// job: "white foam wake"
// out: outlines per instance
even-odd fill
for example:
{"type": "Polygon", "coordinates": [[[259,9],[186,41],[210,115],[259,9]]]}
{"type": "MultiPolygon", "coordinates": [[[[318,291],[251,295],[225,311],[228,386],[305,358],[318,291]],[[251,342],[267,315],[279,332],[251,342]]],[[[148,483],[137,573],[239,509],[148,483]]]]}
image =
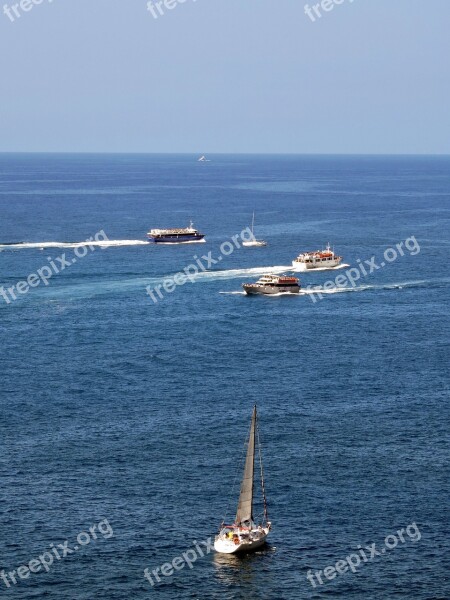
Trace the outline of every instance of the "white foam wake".
{"type": "MultiPolygon", "coordinates": [[[[411,281],[374,285],[369,284],[352,287],[336,287],[324,290],[319,285],[312,288],[302,288],[298,294],[294,294],[287,292],[283,292],[276,294],[268,294],[264,297],[278,297],[282,295],[287,295],[296,297],[305,296],[315,296],[318,298],[323,295],[330,295],[353,292],[376,291],[388,290],[399,291],[420,286],[430,282],[423,280],[419,280],[415,281],[411,281]]],[[[245,292],[235,291],[231,291],[229,292],[218,292],[222,294],[237,295],[245,294],[245,292]]]]}
{"type": "Polygon", "coordinates": [[[301,292],[297,293],[285,292],[278,292],[280,293],[272,294],[264,294],[265,297],[277,297],[284,296],[297,297],[299,296],[301,292]]]}
{"type": "Polygon", "coordinates": [[[352,292],[363,291],[369,289],[375,289],[375,286],[358,286],[360,287],[342,288],[337,287],[330,289],[324,290],[320,287],[309,289],[305,289],[301,290],[301,294],[306,295],[331,295],[339,293],[352,292]]]}
{"type": "Polygon", "coordinates": [[[195,276],[195,279],[208,278],[208,279],[223,278],[236,278],[254,275],[255,276],[267,274],[279,274],[287,272],[303,272],[311,273],[318,271],[336,270],[348,267],[351,265],[345,264],[332,268],[322,268],[309,270],[299,269],[295,269],[290,265],[282,265],[259,267],[255,267],[239,269],[219,270],[215,270],[200,272],[195,276]]]}
{"type": "Polygon", "coordinates": [[[247,294],[243,291],[232,291],[228,292],[224,291],[221,291],[220,294],[227,295],[245,295],[247,294]]]}
{"type": "Polygon", "coordinates": [[[290,270],[296,272],[307,272],[311,273],[325,271],[339,270],[345,268],[350,267],[350,264],[342,264],[335,267],[322,267],[311,269],[307,269],[305,265],[299,265],[294,267],[294,266],[289,267],[290,270]]]}
{"type": "Polygon", "coordinates": [[[258,267],[239,269],[220,270],[200,272],[195,275],[195,279],[204,279],[235,278],[244,277],[248,275],[262,275],[268,273],[282,273],[289,270],[289,266],[270,266],[266,267],[258,267]]]}
{"type": "Polygon", "coordinates": [[[84,246],[106,248],[111,247],[126,246],[149,245],[151,242],[140,240],[102,240],[98,241],[68,242],[46,241],[48,242],[26,242],[7,244],[0,244],[0,250],[9,249],[19,250],[22,249],[35,249],[58,248],[73,248],[86,247],[84,246]]]}
{"type": "Polygon", "coordinates": [[[324,290],[319,286],[308,289],[302,289],[301,292],[310,295],[318,294],[325,295],[330,295],[342,293],[355,292],[390,290],[400,290],[417,287],[430,282],[423,280],[415,280],[413,281],[408,281],[395,283],[375,284],[363,284],[353,287],[336,287],[324,290]]]}

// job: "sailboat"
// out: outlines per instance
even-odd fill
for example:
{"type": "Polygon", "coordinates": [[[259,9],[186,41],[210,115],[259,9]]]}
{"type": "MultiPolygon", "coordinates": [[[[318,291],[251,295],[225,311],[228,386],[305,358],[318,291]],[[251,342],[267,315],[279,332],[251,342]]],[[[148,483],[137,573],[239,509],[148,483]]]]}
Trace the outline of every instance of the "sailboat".
{"type": "Polygon", "coordinates": [[[215,538],[214,547],[216,551],[220,553],[231,554],[251,552],[263,546],[271,529],[271,524],[268,518],[262,460],[257,421],[257,409],[255,405],[253,410],[249,437],[247,447],[247,452],[236,517],[233,525],[226,525],[222,523],[219,533],[215,538]],[[264,510],[264,522],[258,525],[254,521],[253,509],[254,491],[254,475],[255,451],[256,441],[258,444],[261,481],[264,510]]]}
{"type": "Polygon", "coordinates": [[[252,224],[251,229],[252,239],[249,241],[245,241],[243,242],[243,246],[248,247],[262,247],[267,246],[267,242],[263,240],[257,240],[254,235],[254,226],[255,214],[253,211],[252,224]]]}

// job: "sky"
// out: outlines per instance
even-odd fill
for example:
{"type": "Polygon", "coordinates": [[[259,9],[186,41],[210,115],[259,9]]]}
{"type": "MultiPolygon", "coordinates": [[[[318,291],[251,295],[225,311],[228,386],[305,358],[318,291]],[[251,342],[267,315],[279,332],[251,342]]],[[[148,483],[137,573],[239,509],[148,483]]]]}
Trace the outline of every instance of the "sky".
{"type": "Polygon", "coordinates": [[[450,0],[322,0],[328,9],[306,15],[304,0],[166,0],[172,8],[161,5],[162,15],[154,8],[157,19],[147,7],[147,0],[43,0],[34,6],[31,0],[21,0],[28,9],[12,8],[19,0],[4,0],[10,16],[0,7],[0,152],[288,153],[450,154],[450,0]]]}

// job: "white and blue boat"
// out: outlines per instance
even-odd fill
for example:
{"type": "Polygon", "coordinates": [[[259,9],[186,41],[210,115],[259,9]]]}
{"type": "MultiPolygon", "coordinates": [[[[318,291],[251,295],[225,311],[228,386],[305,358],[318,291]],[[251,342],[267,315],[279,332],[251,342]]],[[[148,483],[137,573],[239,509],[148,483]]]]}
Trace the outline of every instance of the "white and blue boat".
{"type": "Polygon", "coordinates": [[[204,241],[205,234],[200,233],[193,225],[191,220],[189,227],[185,228],[161,229],[153,229],[148,232],[149,239],[155,243],[176,244],[185,243],[200,242],[204,241]]]}

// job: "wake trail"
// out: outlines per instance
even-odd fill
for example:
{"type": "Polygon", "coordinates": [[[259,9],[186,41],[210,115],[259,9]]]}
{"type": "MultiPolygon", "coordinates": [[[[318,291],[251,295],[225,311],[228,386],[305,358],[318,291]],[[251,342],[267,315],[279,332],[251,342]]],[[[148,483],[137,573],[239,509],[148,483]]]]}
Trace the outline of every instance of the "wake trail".
{"type": "Polygon", "coordinates": [[[341,269],[350,267],[350,264],[342,264],[335,267],[322,267],[311,269],[307,269],[305,266],[301,265],[294,267],[292,266],[288,269],[294,272],[305,273],[310,273],[328,271],[340,270],[341,269]]]}
{"type": "Polygon", "coordinates": [[[0,245],[0,250],[10,249],[17,250],[22,250],[37,249],[42,250],[48,248],[55,248],[68,249],[86,247],[98,247],[102,248],[127,246],[154,245],[151,242],[142,240],[103,240],[99,241],[66,242],[51,241],[35,242],[4,243],[0,245]]]}
{"type": "MultiPolygon", "coordinates": [[[[372,284],[361,285],[353,287],[337,287],[325,290],[318,286],[310,288],[302,288],[298,294],[292,294],[283,292],[278,294],[269,294],[264,296],[271,297],[278,297],[284,295],[288,295],[296,297],[315,296],[320,300],[320,295],[332,295],[346,293],[360,293],[370,291],[384,291],[382,290],[399,291],[406,290],[425,286],[432,287],[446,282],[450,282],[450,280],[413,280],[393,283],[389,283],[376,285],[372,284]]],[[[235,291],[231,291],[227,292],[221,291],[220,294],[235,295],[246,295],[245,292],[235,291]]]]}
{"type": "Polygon", "coordinates": [[[267,266],[265,267],[257,267],[238,269],[219,270],[215,270],[200,272],[194,276],[195,280],[200,279],[207,279],[211,280],[223,278],[237,278],[249,275],[261,275],[267,273],[282,273],[290,269],[288,266],[267,266]]]}

